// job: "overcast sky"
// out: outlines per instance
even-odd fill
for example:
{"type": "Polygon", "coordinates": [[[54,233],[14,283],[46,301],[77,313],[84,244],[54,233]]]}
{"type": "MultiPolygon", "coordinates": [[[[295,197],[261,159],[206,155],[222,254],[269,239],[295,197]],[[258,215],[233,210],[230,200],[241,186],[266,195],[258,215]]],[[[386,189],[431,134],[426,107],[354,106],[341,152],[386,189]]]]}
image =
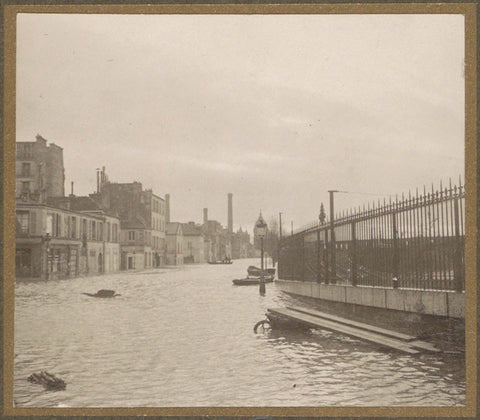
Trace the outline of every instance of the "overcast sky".
{"type": "Polygon", "coordinates": [[[75,195],[86,195],[96,189],[96,168],[104,165],[111,181],[124,182],[138,181],[161,197],[170,192],[172,221],[202,221],[202,208],[209,208],[209,218],[227,224],[227,193],[233,193],[235,230],[241,226],[251,231],[261,209],[266,220],[283,212],[284,229],[289,230],[292,219],[295,228],[317,218],[322,201],[328,210],[328,189],[350,191],[336,196],[336,209],[342,210],[374,200],[464,174],[464,18],[460,15],[96,15],[22,14],[18,16],[17,49],[17,141],[34,141],[36,133],[64,148],[66,192],[70,194],[70,180],[75,182],[75,195]]]}

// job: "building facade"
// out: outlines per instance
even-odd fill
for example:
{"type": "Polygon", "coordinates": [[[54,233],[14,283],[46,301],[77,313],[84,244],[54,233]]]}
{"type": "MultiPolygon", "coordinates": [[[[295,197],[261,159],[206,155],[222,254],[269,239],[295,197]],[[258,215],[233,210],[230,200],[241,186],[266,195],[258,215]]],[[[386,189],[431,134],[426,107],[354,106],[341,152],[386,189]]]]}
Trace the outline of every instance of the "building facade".
{"type": "Polygon", "coordinates": [[[47,140],[37,134],[35,142],[16,142],[16,198],[25,202],[29,201],[45,203],[48,197],[61,197],[65,195],[64,187],[65,179],[65,175],[63,161],[63,149],[52,143],[47,146],[47,140]]]}
{"type": "Polygon", "coordinates": [[[17,278],[50,279],[75,277],[80,275],[99,274],[118,271],[120,263],[120,251],[119,238],[120,224],[119,219],[102,211],[87,197],[66,197],[64,188],[65,176],[62,148],[52,143],[47,146],[47,140],[37,134],[35,142],[16,142],[16,248],[15,265],[17,278]]]}
{"type": "Polygon", "coordinates": [[[200,226],[196,226],[194,222],[182,223],[183,241],[183,257],[184,263],[205,263],[205,243],[201,228],[200,226]]]}
{"type": "MultiPolygon", "coordinates": [[[[204,253],[206,260],[210,262],[232,258],[231,237],[227,229],[223,228],[219,222],[214,220],[204,220],[204,223],[201,228],[204,236],[204,253]]],[[[204,212],[204,218],[205,216],[205,210],[204,212]]]]}
{"type": "Polygon", "coordinates": [[[120,260],[120,245],[118,239],[119,219],[105,215],[98,215],[74,211],[45,204],[16,202],[16,254],[15,265],[17,278],[59,279],[94,274],[100,274],[118,271],[120,260]]]}
{"type": "Polygon", "coordinates": [[[239,230],[231,235],[232,253],[232,258],[236,259],[243,258],[251,258],[255,256],[255,251],[253,245],[250,241],[250,236],[247,231],[243,231],[241,227],[239,230]]]}
{"type": "Polygon", "coordinates": [[[166,262],[165,252],[166,244],[166,226],[165,215],[166,211],[165,200],[150,190],[143,190],[142,184],[138,182],[126,183],[117,183],[105,182],[107,178],[103,172],[99,178],[97,193],[89,195],[103,208],[115,214],[120,218],[122,231],[121,237],[122,251],[122,269],[139,269],[164,266],[166,262]]]}
{"type": "Polygon", "coordinates": [[[167,265],[183,265],[183,256],[184,258],[183,249],[183,243],[184,241],[182,228],[182,224],[177,222],[173,222],[171,223],[167,223],[166,228],[166,261],[167,265]]]}
{"type": "Polygon", "coordinates": [[[121,252],[122,256],[121,265],[121,270],[139,270],[152,267],[151,229],[141,220],[137,219],[131,220],[121,220],[121,232],[120,236],[121,252]]]}

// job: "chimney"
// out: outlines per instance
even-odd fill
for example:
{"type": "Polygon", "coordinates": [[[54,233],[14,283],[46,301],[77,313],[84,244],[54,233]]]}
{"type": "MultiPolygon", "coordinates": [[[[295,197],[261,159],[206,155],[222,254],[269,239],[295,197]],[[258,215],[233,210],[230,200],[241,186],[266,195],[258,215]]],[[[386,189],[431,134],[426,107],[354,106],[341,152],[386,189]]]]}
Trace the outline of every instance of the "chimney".
{"type": "Polygon", "coordinates": [[[75,182],[71,181],[71,192],[70,196],[73,197],[74,197],[74,183],[75,182]]]}
{"type": "Polygon", "coordinates": [[[206,225],[208,221],[208,208],[204,208],[203,211],[203,223],[206,225]]]}
{"type": "Polygon", "coordinates": [[[170,194],[166,194],[165,197],[165,221],[166,223],[170,223],[170,194]]]}
{"type": "Polygon", "coordinates": [[[98,168],[96,169],[97,173],[97,193],[101,192],[100,191],[100,169],[98,168]]]}
{"type": "Polygon", "coordinates": [[[102,167],[101,175],[101,179],[100,190],[102,190],[105,183],[105,166],[102,167]]]}

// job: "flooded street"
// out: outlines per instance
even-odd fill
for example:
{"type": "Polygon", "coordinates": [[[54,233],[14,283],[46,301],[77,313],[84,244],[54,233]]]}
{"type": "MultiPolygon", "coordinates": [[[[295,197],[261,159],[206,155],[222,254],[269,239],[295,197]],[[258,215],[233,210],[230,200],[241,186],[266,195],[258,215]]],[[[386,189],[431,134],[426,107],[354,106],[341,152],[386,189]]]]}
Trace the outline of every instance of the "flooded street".
{"type": "Polygon", "coordinates": [[[253,326],[264,317],[267,308],[299,303],[296,299],[277,290],[274,283],[267,284],[266,296],[259,296],[258,286],[232,286],[232,279],[245,277],[247,265],[258,264],[258,260],[237,260],[231,265],[190,265],[147,272],[118,274],[47,282],[17,282],[16,287],[14,400],[17,407],[109,407],[278,406],[451,406],[465,404],[464,358],[459,356],[431,355],[411,356],[379,349],[373,345],[325,331],[308,332],[282,331],[254,334],[253,326]],[[27,381],[28,375],[43,370],[53,373],[67,382],[67,390],[54,392],[27,381]],[[98,299],[87,296],[82,292],[94,293],[100,289],[113,289],[122,295],[112,299],[98,299]]]}

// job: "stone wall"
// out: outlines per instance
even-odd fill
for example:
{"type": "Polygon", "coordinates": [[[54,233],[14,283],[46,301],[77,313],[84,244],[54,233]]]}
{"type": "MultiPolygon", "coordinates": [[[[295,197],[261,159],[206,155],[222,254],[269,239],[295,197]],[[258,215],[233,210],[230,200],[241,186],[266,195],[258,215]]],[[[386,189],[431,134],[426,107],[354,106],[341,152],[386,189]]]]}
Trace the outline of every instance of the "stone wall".
{"type": "Polygon", "coordinates": [[[413,313],[432,315],[455,318],[465,318],[465,294],[454,292],[380,288],[343,285],[330,285],[289,280],[277,280],[276,285],[281,290],[288,293],[308,297],[355,305],[359,305],[413,313]]]}

